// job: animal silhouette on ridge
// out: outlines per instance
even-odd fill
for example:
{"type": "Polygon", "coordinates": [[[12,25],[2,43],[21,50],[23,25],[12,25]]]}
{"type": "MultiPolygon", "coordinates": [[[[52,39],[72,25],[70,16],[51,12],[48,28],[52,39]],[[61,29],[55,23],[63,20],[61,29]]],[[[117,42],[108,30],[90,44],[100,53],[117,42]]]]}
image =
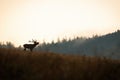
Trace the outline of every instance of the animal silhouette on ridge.
{"type": "Polygon", "coordinates": [[[32,52],[35,47],[40,43],[35,40],[33,40],[29,42],[33,42],[33,44],[25,44],[23,45],[25,52],[27,48],[28,49],[32,52]]]}

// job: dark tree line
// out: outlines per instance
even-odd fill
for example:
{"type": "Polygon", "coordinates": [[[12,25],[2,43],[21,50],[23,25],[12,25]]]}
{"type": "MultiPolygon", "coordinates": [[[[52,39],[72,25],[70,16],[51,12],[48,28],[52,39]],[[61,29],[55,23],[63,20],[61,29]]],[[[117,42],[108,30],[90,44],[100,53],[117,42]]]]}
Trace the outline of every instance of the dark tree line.
{"type": "Polygon", "coordinates": [[[35,49],[38,51],[43,51],[54,52],[58,53],[71,54],[78,54],[83,55],[94,56],[92,55],[97,56],[105,56],[109,57],[118,58],[120,57],[120,30],[115,31],[117,32],[107,34],[102,36],[100,36],[96,35],[91,38],[75,37],[75,38],[71,40],[72,39],[64,39],[55,43],[53,40],[52,43],[44,43],[40,45],[35,49]]]}
{"type": "Polygon", "coordinates": [[[15,48],[14,44],[10,42],[5,42],[7,43],[1,42],[0,43],[0,48],[15,48]]]}

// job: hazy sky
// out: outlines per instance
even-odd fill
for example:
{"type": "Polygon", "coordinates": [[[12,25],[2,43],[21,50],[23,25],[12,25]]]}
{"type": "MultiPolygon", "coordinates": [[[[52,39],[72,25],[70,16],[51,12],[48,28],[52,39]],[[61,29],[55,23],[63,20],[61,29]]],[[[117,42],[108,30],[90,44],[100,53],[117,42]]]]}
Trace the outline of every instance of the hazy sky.
{"type": "Polygon", "coordinates": [[[22,45],[23,43],[27,43],[28,41],[32,39],[36,39],[42,42],[43,40],[48,41],[55,40],[59,37],[60,38],[66,37],[83,36],[91,36],[94,34],[102,35],[110,32],[114,32],[115,30],[120,29],[120,0],[0,0],[0,42],[10,41],[14,43],[18,46],[18,45],[22,45]]]}

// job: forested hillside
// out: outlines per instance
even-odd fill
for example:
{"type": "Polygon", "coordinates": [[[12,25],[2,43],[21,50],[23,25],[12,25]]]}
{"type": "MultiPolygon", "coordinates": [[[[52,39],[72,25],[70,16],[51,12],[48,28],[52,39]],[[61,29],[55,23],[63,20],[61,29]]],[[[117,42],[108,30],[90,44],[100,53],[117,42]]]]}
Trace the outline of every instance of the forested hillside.
{"type": "Polygon", "coordinates": [[[56,43],[53,42],[48,44],[46,43],[39,45],[36,50],[39,51],[44,51],[55,52],[59,53],[72,54],[76,54],[92,56],[105,56],[115,58],[119,58],[120,56],[120,32],[118,29],[116,32],[107,34],[102,36],[95,36],[91,38],[86,38],[78,37],[72,40],[68,40],[64,39],[61,41],[59,41],[56,43]]]}

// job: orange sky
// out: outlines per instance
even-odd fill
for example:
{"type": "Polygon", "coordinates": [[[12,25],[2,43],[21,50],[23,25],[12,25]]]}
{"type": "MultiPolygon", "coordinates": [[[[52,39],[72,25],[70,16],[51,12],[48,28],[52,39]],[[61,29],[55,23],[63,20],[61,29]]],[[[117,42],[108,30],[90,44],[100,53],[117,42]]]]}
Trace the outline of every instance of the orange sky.
{"type": "Polygon", "coordinates": [[[120,0],[0,0],[0,42],[6,41],[10,41],[14,43],[17,46],[27,42],[32,39],[36,39],[42,42],[44,40],[50,42],[51,40],[55,40],[59,37],[60,38],[66,37],[83,36],[92,36],[93,34],[97,34],[102,35],[110,32],[114,32],[115,30],[120,29],[120,0]]]}

